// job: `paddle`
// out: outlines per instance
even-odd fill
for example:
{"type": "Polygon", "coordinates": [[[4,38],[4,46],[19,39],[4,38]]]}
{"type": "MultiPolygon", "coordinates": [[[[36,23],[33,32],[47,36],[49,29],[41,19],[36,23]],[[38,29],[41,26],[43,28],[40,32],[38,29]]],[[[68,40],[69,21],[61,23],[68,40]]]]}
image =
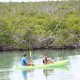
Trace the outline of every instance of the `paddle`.
{"type": "Polygon", "coordinates": [[[30,54],[28,55],[30,55],[32,64],[33,64],[32,57],[32,52],[30,50],[30,54]]]}
{"type": "Polygon", "coordinates": [[[30,50],[30,56],[32,59],[32,52],[30,50]]]}

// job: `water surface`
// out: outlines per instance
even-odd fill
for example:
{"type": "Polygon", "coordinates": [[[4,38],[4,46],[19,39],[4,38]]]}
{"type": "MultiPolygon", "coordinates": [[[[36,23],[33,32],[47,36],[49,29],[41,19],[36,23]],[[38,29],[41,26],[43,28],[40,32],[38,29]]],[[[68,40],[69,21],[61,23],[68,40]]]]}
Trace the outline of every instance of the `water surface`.
{"type": "Polygon", "coordinates": [[[40,50],[32,51],[32,57],[30,57],[29,52],[30,51],[21,51],[20,53],[20,51],[0,52],[0,80],[80,80],[80,51],[79,49],[77,50],[40,50]],[[21,65],[21,61],[22,55],[23,53],[27,53],[28,57],[28,59],[32,59],[31,58],[35,61],[32,62],[35,64],[42,64],[42,59],[44,54],[46,53],[49,56],[47,57],[51,57],[55,60],[53,61],[59,61],[68,59],[70,63],[69,62],[68,69],[69,70],[59,69],[53,69],[49,70],[39,69],[24,71],[20,70],[16,70],[12,69],[16,66],[17,66],[21,65]]]}

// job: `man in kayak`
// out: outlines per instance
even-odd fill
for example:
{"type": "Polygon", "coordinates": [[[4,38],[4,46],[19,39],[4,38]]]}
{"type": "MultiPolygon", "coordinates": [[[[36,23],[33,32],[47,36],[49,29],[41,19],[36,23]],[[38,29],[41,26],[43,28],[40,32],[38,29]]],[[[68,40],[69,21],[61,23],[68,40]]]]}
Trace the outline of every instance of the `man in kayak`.
{"type": "Polygon", "coordinates": [[[47,55],[44,55],[43,62],[43,64],[48,64],[53,63],[53,60],[52,59],[47,57],[47,55]]]}
{"type": "Polygon", "coordinates": [[[25,57],[28,55],[24,53],[23,56],[22,60],[21,61],[21,65],[24,66],[28,66],[33,65],[31,64],[32,60],[33,59],[29,60],[25,57]]]}

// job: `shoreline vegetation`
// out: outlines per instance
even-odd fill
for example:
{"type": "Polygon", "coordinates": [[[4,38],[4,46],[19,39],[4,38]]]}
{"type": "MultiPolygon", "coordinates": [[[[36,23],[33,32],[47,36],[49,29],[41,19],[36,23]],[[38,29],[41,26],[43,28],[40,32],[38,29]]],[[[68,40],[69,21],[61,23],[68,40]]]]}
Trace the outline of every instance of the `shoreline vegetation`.
{"type": "Polygon", "coordinates": [[[67,1],[63,0],[65,1],[60,1],[36,2],[20,2],[22,3],[14,2],[4,3],[0,3],[0,51],[15,50],[22,50],[39,49],[75,49],[80,48],[80,1],[76,0],[78,1],[73,0],[72,2],[71,0],[67,1]]]}

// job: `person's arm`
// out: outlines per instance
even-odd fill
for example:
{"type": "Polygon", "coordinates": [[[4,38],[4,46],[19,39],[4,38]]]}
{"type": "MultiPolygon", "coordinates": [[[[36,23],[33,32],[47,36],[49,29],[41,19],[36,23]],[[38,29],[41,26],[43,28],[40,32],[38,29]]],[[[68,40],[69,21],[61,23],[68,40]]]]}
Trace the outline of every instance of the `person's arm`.
{"type": "Polygon", "coordinates": [[[27,64],[29,64],[33,61],[32,60],[33,59],[28,60],[27,64]]]}
{"type": "Polygon", "coordinates": [[[48,58],[48,63],[53,63],[53,60],[50,58],[48,58]]]}

